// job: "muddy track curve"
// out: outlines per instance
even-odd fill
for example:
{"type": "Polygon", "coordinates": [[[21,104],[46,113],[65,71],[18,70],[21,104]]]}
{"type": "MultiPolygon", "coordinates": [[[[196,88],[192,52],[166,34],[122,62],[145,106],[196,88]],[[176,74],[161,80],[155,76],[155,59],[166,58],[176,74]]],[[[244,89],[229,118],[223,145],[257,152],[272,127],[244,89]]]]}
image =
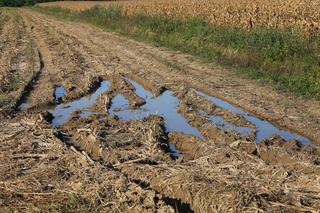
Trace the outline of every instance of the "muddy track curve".
{"type": "MultiPolygon", "coordinates": [[[[214,64],[204,65],[193,58],[179,53],[153,47],[146,44],[130,40],[111,33],[101,32],[101,30],[84,24],[78,24],[72,27],[70,24],[56,20],[47,22],[46,26],[60,34],[63,39],[73,40],[78,45],[73,45],[90,62],[90,66],[101,67],[106,67],[113,71],[132,74],[144,78],[146,82],[158,86],[167,86],[171,88],[178,87],[184,85],[202,90],[213,96],[221,98],[228,101],[268,120],[273,121],[279,125],[299,132],[311,138],[317,142],[320,135],[319,119],[320,115],[319,104],[315,101],[300,100],[287,94],[272,90],[271,88],[259,86],[252,81],[241,78],[233,71],[225,69],[214,64]],[[182,69],[174,68],[168,65],[169,63],[178,64],[182,69]]],[[[35,23],[38,19],[40,25],[43,20],[43,15],[33,15],[35,23]]],[[[69,41],[63,44],[68,45],[69,41]]]]}
{"type": "MultiPolygon", "coordinates": [[[[79,210],[125,212],[131,211],[166,212],[210,212],[305,211],[316,212],[320,207],[320,159],[319,155],[320,121],[319,103],[313,100],[303,100],[240,77],[235,72],[215,64],[204,64],[191,56],[131,40],[112,33],[108,33],[90,25],[59,20],[29,9],[8,12],[9,21],[3,25],[0,40],[8,41],[3,47],[3,63],[7,69],[2,72],[1,81],[10,83],[10,73],[17,73],[26,80],[15,89],[5,90],[1,97],[6,97],[15,92],[18,98],[10,104],[1,105],[0,165],[5,175],[0,180],[0,204],[10,210],[14,202],[19,201],[18,211],[28,206],[33,210],[47,208],[47,199],[59,203],[70,202],[68,194],[76,194],[76,204],[72,203],[79,210]],[[35,188],[22,184],[31,181],[35,188]],[[9,38],[10,31],[19,36],[9,38]],[[8,71],[14,66],[19,68],[12,72],[8,71]],[[23,28],[16,28],[18,23],[22,23],[23,28]],[[105,187],[99,189],[99,182],[105,187]],[[40,178],[34,176],[38,171],[40,178]],[[92,185],[86,190],[86,184],[92,185]]],[[[66,205],[58,204],[53,207],[62,212],[66,205]]]]}

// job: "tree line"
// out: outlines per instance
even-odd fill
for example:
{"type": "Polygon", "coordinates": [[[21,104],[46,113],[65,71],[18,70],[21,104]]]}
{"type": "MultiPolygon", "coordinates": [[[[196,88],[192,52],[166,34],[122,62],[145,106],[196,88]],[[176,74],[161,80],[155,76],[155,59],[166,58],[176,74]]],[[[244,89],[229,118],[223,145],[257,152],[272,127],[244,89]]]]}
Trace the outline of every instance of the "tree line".
{"type": "MultiPolygon", "coordinates": [[[[36,4],[36,3],[49,2],[58,1],[56,0],[0,0],[0,7],[5,6],[9,7],[13,7],[30,6],[36,4]]],[[[84,0],[87,1],[94,1],[92,0],[84,0]]],[[[73,1],[78,1],[76,0],[70,0],[73,1]]],[[[101,0],[96,0],[99,1],[103,1],[101,0]]],[[[110,0],[113,1],[115,0],[110,0]]]]}
{"type": "Polygon", "coordinates": [[[29,6],[33,5],[37,3],[46,2],[55,1],[53,0],[0,0],[0,8],[1,6],[14,7],[29,6]]]}

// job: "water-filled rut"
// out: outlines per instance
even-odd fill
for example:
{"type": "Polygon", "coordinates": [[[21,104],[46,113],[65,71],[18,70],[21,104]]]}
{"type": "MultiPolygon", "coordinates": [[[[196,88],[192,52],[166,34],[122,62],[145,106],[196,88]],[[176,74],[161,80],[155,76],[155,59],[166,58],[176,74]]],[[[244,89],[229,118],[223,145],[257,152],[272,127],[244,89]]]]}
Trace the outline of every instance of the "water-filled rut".
{"type": "Polygon", "coordinates": [[[202,134],[196,128],[192,127],[182,115],[177,112],[177,108],[180,102],[178,98],[174,96],[172,91],[168,90],[164,91],[160,96],[156,97],[155,98],[153,94],[146,90],[140,85],[136,82],[129,79],[126,79],[134,86],[136,94],[140,97],[144,98],[146,103],[136,110],[128,109],[125,103],[129,103],[127,102],[124,97],[117,98],[117,96],[113,101],[110,110],[110,115],[116,115],[122,120],[135,120],[144,118],[150,115],[159,115],[163,117],[165,122],[165,128],[167,132],[177,131],[178,132],[182,132],[186,134],[193,135],[198,137],[203,138],[202,134]],[[115,110],[119,105],[123,105],[119,110],[115,111],[115,110]],[[120,104],[116,101],[122,102],[120,104]]]}
{"type": "Polygon", "coordinates": [[[52,125],[56,126],[64,124],[67,121],[71,118],[72,113],[79,111],[81,112],[85,112],[85,110],[89,108],[95,104],[99,95],[109,90],[110,84],[108,81],[102,81],[100,85],[93,94],[89,97],[84,97],[78,100],[65,104],[58,104],[57,107],[56,106],[54,110],[48,111],[53,115],[54,119],[52,121],[52,125]]]}
{"type": "Polygon", "coordinates": [[[209,100],[214,104],[219,107],[227,110],[233,113],[244,117],[248,121],[255,125],[256,128],[252,128],[242,127],[237,127],[224,121],[224,119],[218,116],[209,116],[213,122],[217,124],[221,128],[235,131],[241,134],[247,134],[251,132],[256,132],[255,141],[258,142],[268,138],[273,135],[277,135],[281,136],[284,140],[297,140],[305,144],[310,144],[310,140],[307,138],[291,131],[281,129],[277,127],[271,123],[267,121],[254,116],[250,114],[244,110],[238,107],[236,107],[229,103],[220,99],[213,97],[199,91],[193,89],[197,94],[209,100]],[[223,123],[226,125],[219,125],[223,123]]]}
{"type": "MultiPolygon", "coordinates": [[[[161,95],[155,96],[138,83],[128,78],[124,78],[134,87],[135,94],[145,100],[145,104],[134,109],[130,108],[130,101],[122,94],[118,93],[113,98],[110,106],[106,113],[111,116],[116,116],[122,121],[139,120],[147,117],[150,115],[158,115],[163,117],[166,132],[180,132],[188,135],[192,135],[202,139],[204,138],[201,132],[196,128],[192,126],[182,114],[178,113],[177,109],[181,101],[169,90],[164,91],[161,95]]],[[[256,127],[238,126],[226,120],[222,117],[217,115],[212,115],[199,110],[201,116],[209,119],[212,124],[223,131],[235,132],[243,136],[251,134],[255,134],[255,142],[259,142],[268,138],[274,135],[278,135],[287,140],[297,140],[305,144],[311,144],[309,139],[294,132],[279,128],[267,121],[254,116],[248,113],[244,110],[220,99],[208,95],[202,92],[191,89],[198,95],[212,102],[212,104],[239,116],[242,116],[256,127]]],[[[87,117],[97,113],[88,109],[96,103],[98,97],[109,90],[111,85],[109,81],[104,80],[99,87],[95,90],[93,94],[88,97],[84,97],[71,103],[63,104],[61,101],[62,96],[67,95],[62,87],[57,87],[55,93],[57,106],[50,111],[53,116],[52,125],[57,126],[63,124],[71,118],[72,113],[79,112],[80,117],[87,117]]]]}
{"type": "Polygon", "coordinates": [[[55,88],[55,92],[54,95],[56,104],[61,104],[62,102],[63,95],[64,96],[67,94],[63,86],[59,86],[55,88]]]}

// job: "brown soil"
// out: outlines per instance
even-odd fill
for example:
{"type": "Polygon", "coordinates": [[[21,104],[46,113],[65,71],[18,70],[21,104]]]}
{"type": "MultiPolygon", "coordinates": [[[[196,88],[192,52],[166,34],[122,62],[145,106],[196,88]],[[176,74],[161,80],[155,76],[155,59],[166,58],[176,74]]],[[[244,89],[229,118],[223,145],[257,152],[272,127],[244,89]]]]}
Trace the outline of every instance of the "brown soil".
{"type": "Polygon", "coordinates": [[[6,212],[182,212],[318,212],[320,208],[320,160],[318,147],[320,135],[319,104],[312,100],[302,100],[257,84],[253,81],[241,78],[235,72],[213,64],[202,64],[194,58],[180,53],[154,47],[106,32],[86,24],[61,21],[28,9],[10,10],[0,9],[7,21],[0,22],[0,64],[4,69],[0,70],[0,209],[6,212]],[[204,139],[176,132],[165,133],[163,117],[152,115],[141,120],[123,121],[106,113],[116,94],[122,94],[130,103],[130,109],[138,108],[145,100],[137,95],[133,86],[124,76],[134,80],[158,97],[165,89],[170,89],[181,101],[177,111],[202,133],[204,139]],[[224,131],[210,124],[209,120],[200,114],[199,110],[222,117],[234,125],[254,128],[253,124],[242,117],[222,109],[194,93],[190,88],[194,88],[225,100],[287,129],[291,129],[312,139],[314,146],[305,146],[296,141],[285,141],[276,135],[259,143],[254,143],[254,134],[245,137],[232,132],[224,131]],[[103,79],[108,80],[111,85],[110,89],[99,96],[96,103],[89,109],[100,114],[81,119],[78,112],[74,113],[69,121],[58,127],[50,126],[50,110],[55,107],[54,90],[56,86],[64,86],[67,94],[62,100],[66,103],[91,94],[103,79]],[[169,144],[174,144],[183,155],[177,158],[169,150],[169,144]],[[29,104],[24,110],[17,108],[23,100],[29,104]]]}

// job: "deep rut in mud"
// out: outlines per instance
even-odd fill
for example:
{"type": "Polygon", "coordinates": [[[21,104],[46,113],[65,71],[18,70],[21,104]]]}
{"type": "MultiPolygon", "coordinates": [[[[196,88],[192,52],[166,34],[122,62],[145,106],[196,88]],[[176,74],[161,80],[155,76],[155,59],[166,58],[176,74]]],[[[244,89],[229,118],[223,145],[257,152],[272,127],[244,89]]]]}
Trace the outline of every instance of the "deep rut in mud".
{"type": "Polygon", "coordinates": [[[290,131],[286,131],[282,129],[278,128],[271,123],[265,120],[263,120],[244,111],[244,110],[234,106],[231,104],[218,98],[212,97],[204,93],[194,90],[198,94],[204,97],[220,108],[225,109],[232,113],[242,116],[248,121],[255,125],[255,128],[250,130],[250,128],[246,127],[237,127],[232,124],[227,123],[222,117],[212,116],[209,115],[211,120],[223,130],[232,130],[237,132],[240,134],[248,134],[252,131],[255,132],[255,142],[259,142],[263,140],[267,139],[271,136],[276,135],[281,137],[287,141],[292,140],[297,140],[305,144],[309,144],[311,143],[309,139],[300,135],[290,131]]]}
{"type": "Polygon", "coordinates": [[[27,102],[28,97],[33,89],[38,80],[39,80],[40,76],[41,75],[44,68],[44,63],[42,57],[42,56],[39,50],[38,49],[38,54],[40,65],[39,69],[35,74],[34,76],[29,82],[24,89],[19,101],[17,103],[16,109],[24,109],[28,108],[28,100],[27,102]]]}
{"type": "MultiPolygon", "coordinates": [[[[54,126],[61,125],[63,124],[70,119],[72,114],[78,111],[79,111],[85,115],[85,110],[89,108],[95,104],[97,100],[98,96],[107,91],[109,90],[110,84],[108,81],[102,81],[101,84],[97,90],[89,97],[84,97],[69,104],[60,104],[53,110],[49,112],[53,115],[53,120],[51,121],[54,126]]],[[[87,116],[82,116],[85,117],[87,116]]]]}
{"type": "MultiPolygon", "coordinates": [[[[144,102],[141,106],[136,106],[128,100],[123,95],[118,94],[110,100],[110,108],[105,104],[106,113],[112,116],[116,116],[121,120],[128,121],[142,119],[152,115],[158,115],[163,117],[165,122],[165,128],[168,133],[175,131],[205,139],[200,131],[190,125],[186,119],[176,111],[181,100],[173,95],[172,91],[168,90],[156,97],[150,92],[146,90],[138,83],[128,78],[124,78],[134,87],[134,92],[138,97],[143,98],[144,102]],[[135,107],[136,109],[129,108],[135,107]]],[[[199,114],[209,118],[212,124],[223,131],[235,132],[244,136],[254,133],[255,137],[254,142],[260,142],[274,136],[279,136],[287,141],[292,140],[296,140],[306,144],[310,144],[309,139],[295,133],[277,128],[272,123],[258,118],[231,104],[193,89],[190,90],[212,102],[214,106],[225,110],[238,116],[243,116],[245,120],[253,124],[255,127],[238,126],[225,120],[222,116],[208,114],[204,112],[199,114]]],[[[96,104],[98,97],[109,90],[111,85],[109,81],[104,80],[90,97],[85,97],[67,104],[61,104],[61,98],[67,95],[63,87],[57,87],[55,91],[58,105],[55,109],[49,111],[54,119],[50,122],[55,126],[62,125],[70,119],[74,113],[78,113],[82,119],[95,114],[99,114],[98,112],[90,111],[90,107],[96,104]]]]}

